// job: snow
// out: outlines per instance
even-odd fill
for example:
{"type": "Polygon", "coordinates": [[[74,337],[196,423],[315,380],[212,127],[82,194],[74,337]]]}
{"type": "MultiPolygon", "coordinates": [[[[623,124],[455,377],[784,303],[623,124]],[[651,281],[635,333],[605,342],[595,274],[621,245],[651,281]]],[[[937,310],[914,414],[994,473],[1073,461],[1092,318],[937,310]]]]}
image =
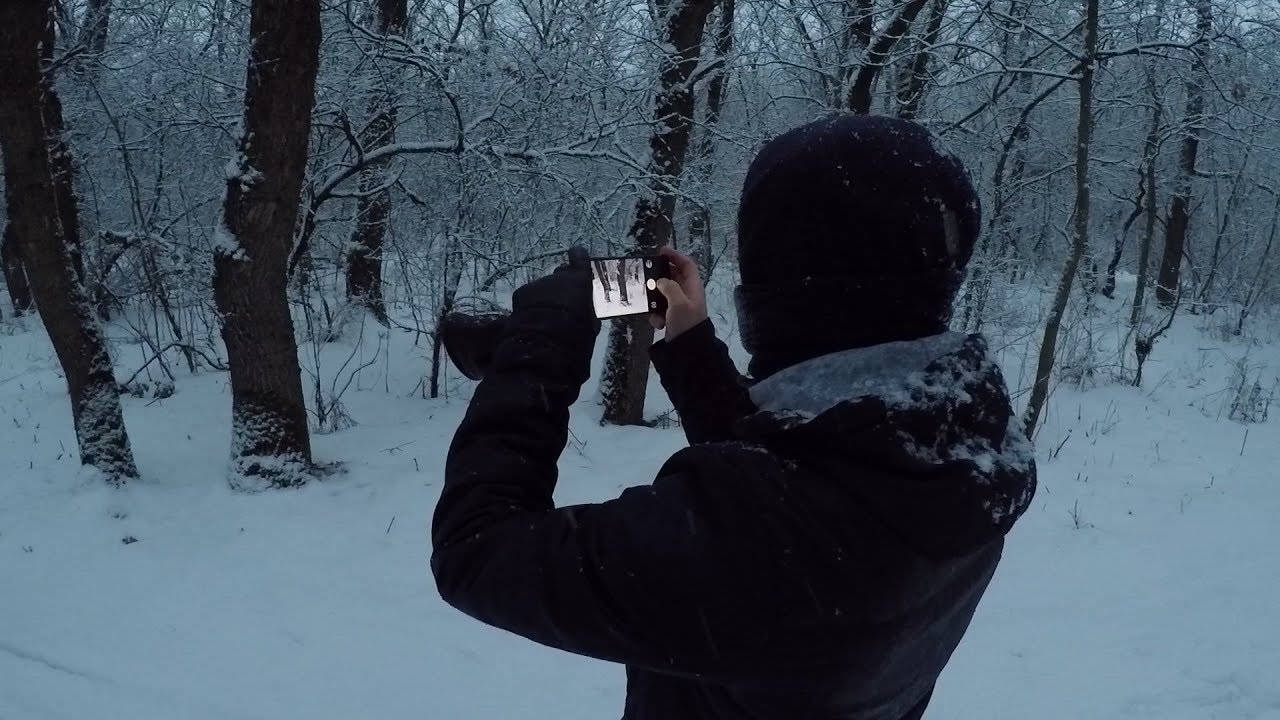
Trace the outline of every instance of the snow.
{"type": "Polygon", "coordinates": [[[224,219],[220,219],[214,230],[212,238],[212,246],[214,251],[230,257],[235,260],[242,261],[247,261],[249,257],[234,235],[227,227],[224,219]]]}
{"type": "Polygon", "coordinates": [[[243,151],[238,151],[224,166],[224,178],[228,181],[239,181],[242,190],[248,191],[252,185],[262,179],[262,173],[251,165],[247,156],[243,151]]]}
{"type": "Polygon", "coordinates": [[[818,416],[839,402],[873,395],[881,397],[891,404],[912,402],[910,391],[918,386],[917,378],[931,362],[960,349],[965,339],[964,334],[950,332],[911,342],[896,342],[823,356],[784,370],[751,388],[752,401],[764,410],[786,410],[810,417],[818,416]]]}
{"type": "MultiPolygon", "coordinates": [[[[426,527],[440,487],[441,458],[464,408],[469,385],[451,375],[448,399],[424,400],[413,392],[430,351],[402,332],[382,339],[389,358],[364,368],[342,400],[359,425],[312,439],[317,460],[342,469],[300,489],[252,494],[232,491],[225,479],[231,422],[229,380],[220,372],[178,377],[176,394],[162,399],[121,398],[142,478],[115,490],[79,470],[65,387],[37,318],[0,324],[0,715],[17,720],[111,718],[211,720],[393,718],[598,718],[620,716],[625,682],[619,667],[550,650],[477,623],[443,604],[429,576],[426,527]]],[[[1280,720],[1280,576],[1273,553],[1280,543],[1280,484],[1276,483],[1280,422],[1242,425],[1218,416],[1235,361],[1246,354],[1270,385],[1280,364],[1280,332],[1260,333],[1252,345],[1221,342],[1187,317],[1156,347],[1143,390],[1108,383],[1086,390],[1057,387],[1037,441],[1041,485],[1034,504],[1010,535],[1002,566],[934,696],[927,720],[1016,717],[1137,720],[1280,720]]],[[[625,486],[642,483],[684,442],[678,429],[603,428],[590,387],[573,413],[557,499],[565,503],[612,498],[625,486]]],[[[994,345],[1014,387],[1025,386],[1026,344],[994,345]]],[[[145,347],[116,344],[117,375],[126,377],[146,359],[145,347]]],[[[655,377],[650,392],[650,417],[669,407],[655,377]]],[[[337,368],[353,348],[336,343],[323,367],[337,368]]],[[[716,320],[723,336],[732,336],[732,319],[716,320]]]]}

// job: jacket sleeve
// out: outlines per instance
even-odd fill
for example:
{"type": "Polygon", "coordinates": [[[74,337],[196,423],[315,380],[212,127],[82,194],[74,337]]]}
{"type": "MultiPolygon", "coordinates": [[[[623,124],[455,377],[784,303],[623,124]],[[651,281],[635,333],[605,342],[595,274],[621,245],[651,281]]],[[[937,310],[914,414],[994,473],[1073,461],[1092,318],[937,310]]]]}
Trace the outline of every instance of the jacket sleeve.
{"type": "Polygon", "coordinates": [[[597,658],[688,676],[728,677],[760,648],[758,604],[748,615],[743,598],[758,592],[768,568],[750,548],[750,540],[722,518],[733,497],[710,499],[716,486],[692,465],[673,458],[653,485],[632,488],[610,502],[554,509],[552,495],[557,476],[556,461],[565,443],[568,408],[577,394],[578,378],[570,376],[552,335],[521,318],[499,346],[448,452],[443,492],[434,516],[432,568],[442,598],[472,617],[546,645],[597,658]]]}
{"type": "Polygon", "coordinates": [[[717,338],[712,322],[708,319],[671,341],[659,341],[650,348],[650,357],[681,421],[690,444],[726,441],[734,438],[731,431],[734,421],[753,413],[756,409],[750,398],[745,378],[739,373],[730,357],[725,343],[717,338]]]}

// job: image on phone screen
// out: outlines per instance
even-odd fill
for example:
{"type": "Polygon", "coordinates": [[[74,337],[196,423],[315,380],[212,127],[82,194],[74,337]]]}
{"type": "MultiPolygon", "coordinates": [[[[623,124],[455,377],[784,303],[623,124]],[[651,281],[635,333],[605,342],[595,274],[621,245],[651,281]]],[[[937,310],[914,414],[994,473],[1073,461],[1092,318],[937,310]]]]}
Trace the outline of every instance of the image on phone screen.
{"type": "Polygon", "coordinates": [[[618,258],[591,258],[593,278],[593,302],[597,318],[609,318],[649,312],[658,309],[652,306],[651,291],[656,293],[656,286],[652,277],[654,259],[650,257],[622,257],[618,258]],[[646,262],[650,266],[646,273],[646,262]]]}

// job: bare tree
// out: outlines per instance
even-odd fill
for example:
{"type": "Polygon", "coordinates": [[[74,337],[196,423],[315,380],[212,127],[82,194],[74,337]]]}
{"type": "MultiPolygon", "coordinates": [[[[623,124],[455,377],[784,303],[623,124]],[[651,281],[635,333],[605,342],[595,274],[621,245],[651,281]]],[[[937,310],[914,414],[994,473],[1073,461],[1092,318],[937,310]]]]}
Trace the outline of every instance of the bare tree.
{"type": "Polygon", "coordinates": [[[1193,185],[1201,136],[1204,130],[1204,115],[1207,86],[1211,82],[1208,58],[1210,50],[1208,42],[1213,29],[1213,13],[1211,0],[1193,0],[1197,18],[1196,27],[1196,44],[1192,50],[1194,61],[1186,86],[1186,107],[1183,120],[1184,133],[1179,156],[1179,173],[1176,187],[1170,202],[1166,227],[1164,248],[1155,293],[1158,302],[1167,307],[1173,304],[1179,291],[1181,267],[1185,253],[1191,212],[1193,185]]]}
{"type": "Polygon", "coordinates": [[[1078,81],[1079,93],[1075,164],[1075,182],[1074,231],[1068,257],[1064,265],[1042,339],[1033,386],[1024,418],[1024,429],[1027,436],[1032,437],[1036,429],[1047,397],[1056,355],[1058,336],[1081,261],[1088,247],[1091,198],[1089,180],[1090,149],[1092,145],[1094,76],[1098,60],[1099,0],[1085,0],[1084,41],[1081,73],[1078,81]]]}
{"type": "Polygon", "coordinates": [[[912,59],[904,68],[904,77],[898,89],[898,116],[903,119],[913,120],[918,116],[931,76],[930,65],[950,0],[933,0],[926,24],[926,28],[912,59]]]}
{"type": "Polygon", "coordinates": [[[25,268],[22,263],[17,239],[14,235],[12,223],[6,223],[3,234],[0,238],[0,269],[2,269],[8,292],[15,315],[22,316],[34,310],[34,301],[25,268]]]}
{"type": "Polygon", "coordinates": [[[1157,165],[1163,121],[1163,102],[1160,96],[1153,71],[1149,67],[1146,74],[1148,95],[1151,103],[1151,118],[1144,146],[1141,172],[1143,185],[1142,206],[1145,219],[1143,234],[1139,249],[1134,297],[1131,310],[1130,326],[1139,330],[1145,310],[1147,288],[1150,282],[1151,256],[1158,219],[1157,174],[1157,165]]]}
{"type": "Polygon", "coordinates": [[[306,161],[321,32],[319,0],[253,0],[250,21],[251,50],[247,70],[242,134],[235,159],[228,164],[222,223],[214,259],[213,289],[229,361],[233,402],[233,483],[244,477],[257,477],[279,487],[305,483],[312,458],[297,350],[287,296],[287,264],[295,228],[306,161]]]}
{"type": "MultiPolygon", "coordinates": [[[[661,23],[663,44],[669,50],[661,59],[658,90],[654,103],[654,128],[650,141],[650,180],[646,190],[637,201],[628,238],[640,254],[651,253],[671,242],[677,187],[683,169],[692,131],[694,109],[693,74],[698,65],[706,20],[715,0],[656,0],[661,23]]],[[[624,426],[642,424],[649,369],[648,346],[652,343],[653,329],[644,314],[616,320],[611,325],[601,387],[604,405],[603,422],[624,426]]]]}
{"type": "MultiPolygon", "coordinates": [[[[387,172],[390,159],[372,162],[360,173],[356,220],[347,261],[347,297],[364,304],[383,325],[389,325],[383,291],[382,254],[391,210],[390,177],[387,172]]],[[[359,141],[365,151],[394,144],[397,118],[395,82],[386,76],[383,68],[369,88],[369,120],[360,133],[359,141]]],[[[374,0],[372,30],[384,41],[388,37],[403,37],[407,26],[407,0],[374,0]]]]}
{"type": "Polygon", "coordinates": [[[3,150],[7,200],[12,229],[41,316],[66,377],[82,464],[98,469],[109,482],[117,484],[138,476],[123,418],[108,346],[76,271],[77,223],[68,221],[78,214],[69,154],[63,135],[62,107],[55,87],[42,67],[54,48],[54,19],[51,0],[0,3],[0,126],[0,146],[3,150]]]}
{"type": "MultiPolygon", "coordinates": [[[[733,47],[735,10],[736,0],[720,0],[716,28],[714,62],[719,63],[708,78],[706,109],[703,122],[695,144],[693,163],[694,184],[704,184],[714,176],[714,137],[722,113],[726,92],[728,65],[733,47]]],[[[710,280],[714,267],[714,251],[712,241],[712,211],[706,200],[691,211],[688,234],[690,247],[696,258],[706,281],[710,280]]]]}
{"type": "Polygon", "coordinates": [[[87,0],[83,23],[81,28],[78,42],[84,52],[96,63],[105,51],[110,21],[111,9],[111,0],[87,0]]]}
{"type": "MultiPolygon", "coordinates": [[[[881,32],[867,46],[861,64],[847,73],[847,89],[845,107],[855,113],[866,114],[871,112],[875,84],[898,44],[907,33],[928,0],[906,0],[881,32]]],[[[859,29],[854,33],[860,37],[865,30],[859,29]]]]}

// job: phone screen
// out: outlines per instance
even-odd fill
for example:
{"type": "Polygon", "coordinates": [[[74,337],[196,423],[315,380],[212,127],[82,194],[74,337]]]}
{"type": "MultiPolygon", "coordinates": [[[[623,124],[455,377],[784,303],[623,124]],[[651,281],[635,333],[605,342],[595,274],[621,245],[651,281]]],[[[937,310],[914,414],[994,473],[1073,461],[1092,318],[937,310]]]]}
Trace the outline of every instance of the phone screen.
{"type": "Polygon", "coordinates": [[[596,315],[600,319],[647,313],[666,313],[665,299],[656,288],[656,279],[669,276],[666,257],[659,256],[617,257],[591,258],[593,280],[593,302],[596,315]]]}

